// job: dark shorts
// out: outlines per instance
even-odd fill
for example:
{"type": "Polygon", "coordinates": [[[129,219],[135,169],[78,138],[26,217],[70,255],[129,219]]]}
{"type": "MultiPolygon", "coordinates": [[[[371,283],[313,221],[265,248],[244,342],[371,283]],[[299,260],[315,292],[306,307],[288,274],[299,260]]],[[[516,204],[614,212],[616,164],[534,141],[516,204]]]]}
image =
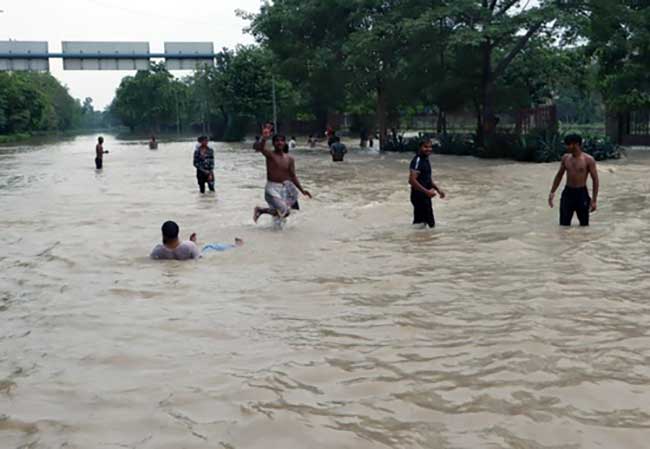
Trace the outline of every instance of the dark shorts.
{"type": "Polygon", "coordinates": [[[411,190],[411,202],[414,208],[414,213],[413,224],[418,224],[423,223],[432,228],[435,226],[435,222],[431,199],[424,193],[411,190]]]}
{"type": "Polygon", "coordinates": [[[581,226],[589,226],[589,219],[591,200],[588,191],[586,187],[574,188],[566,186],[561,195],[560,208],[560,226],[570,226],[575,211],[581,226]]]}
{"type": "Polygon", "coordinates": [[[201,171],[197,170],[197,179],[200,190],[201,193],[205,193],[205,184],[207,183],[210,191],[214,191],[214,180],[212,181],[208,181],[209,175],[201,171]]]}
{"type": "Polygon", "coordinates": [[[103,161],[102,158],[100,158],[96,157],[95,160],[96,169],[102,169],[103,165],[103,161]]]}

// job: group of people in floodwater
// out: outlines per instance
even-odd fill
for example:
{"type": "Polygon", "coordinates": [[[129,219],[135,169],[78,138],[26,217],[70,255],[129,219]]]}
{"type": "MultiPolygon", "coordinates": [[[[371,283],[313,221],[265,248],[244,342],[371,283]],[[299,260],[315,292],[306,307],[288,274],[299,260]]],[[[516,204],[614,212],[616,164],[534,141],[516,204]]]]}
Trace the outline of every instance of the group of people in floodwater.
{"type": "MultiPolygon", "coordinates": [[[[262,215],[269,214],[280,227],[293,210],[299,209],[298,200],[300,194],[312,199],[311,193],[303,187],[296,173],[295,159],[289,153],[290,144],[284,135],[275,133],[272,123],[265,123],[252,148],[265,158],[267,182],[264,191],[264,197],[267,203],[266,207],[255,206],[252,221],[257,222],[262,215]]],[[[575,213],[581,226],[589,226],[590,213],[596,211],[599,188],[599,181],[596,163],[593,157],[583,152],[581,135],[571,134],[564,138],[567,153],[561,157],[559,169],[553,180],[548,199],[549,206],[553,209],[555,195],[566,173],[566,183],[561,195],[559,212],[560,226],[570,226],[575,213]],[[592,180],[592,192],[590,196],[587,186],[589,176],[592,180]]],[[[422,227],[436,227],[432,201],[438,195],[442,200],[448,196],[434,181],[429,157],[433,149],[431,139],[423,139],[416,154],[410,162],[408,182],[411,188],[410,200],[413,207],[413,224],[422,227]]],[[[162,227],[162,243],[157,245],[151,253],[151,258],[184,260],[198,258],[205,251],[223,251],[243,245],[243,241],[237,238],[233,244],[207,244],[200,250],[196,243],[196,236],[194,232],[186,242],[179,239],[179,227],[174,221],[166,221],[162,227]]],[[[193,161],[200,192],[205,194],[205,185],[211,192],[215,191],[214,164],[214,150],[208,146],[208,137],[200,136],[194,150],[193,161]]],[[[333,135],[330,141],[330,150],[333,160],[344,160],[337,157],[348,151],[337,136],[333,135]],[[331,150],[339,143],[344,149],[331,150]]],[[[104,155],[103,138],[99,136],[96,148],[96,168],[101,170],[104,155]]],[[[291,140],[295,145],[293,136],[291,140]]]]}

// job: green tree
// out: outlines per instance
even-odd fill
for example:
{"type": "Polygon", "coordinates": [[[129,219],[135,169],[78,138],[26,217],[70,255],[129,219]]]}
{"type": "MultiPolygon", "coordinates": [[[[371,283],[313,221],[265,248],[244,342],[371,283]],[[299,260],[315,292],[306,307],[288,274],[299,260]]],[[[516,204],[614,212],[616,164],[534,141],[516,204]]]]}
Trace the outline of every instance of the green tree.
{"type": "Polygon", "coordinates": [[[474,103],[477,119],[477,140],[480,146],[490,140],[495,130],[499,90],[503,86],[508,67],[540,36],[558,35],[564,29],[560,27],[573,11],[569,2],[554,0],[541,0],[533,3],[516,0],[455,0],[443,2],[431,8],[429,12],[424,14],[444,20],[451,31],[450,45],[457,59],[462,58],[469,69],[463,78],[470,81],[473,86],[474,103]]]}
{"type": "Polygon", "coordinates": [[[192,108],[196,111],[195,123],[209,122],[211,126],[210,131],[214,136],[227,140],[240,140],[251,122],[260,123],[273,117],[272,95],[272,85],[274,76],[276,83],[276,93],[280,120],[288,120],[296,116],[299,98],[290,83],[278,75],[274,75],[269,69],[272,65],[272,59],[268,51],[257,46],[240,46],[233,50],[223,49],[216,58],[216,65],[199,68],[187,81],[190,92],[192,108]]]}
{"type": "Polygon", "coordinates": [[[174,93],[174,84],[173,77],[162,64],[153,64],[149,70],[138,71],[136,75],[123,78],[116,92],[116,96],[112,109],[122,122],[132,130],[139,129],[149,131],[158,132],[163,128],[170,128],[174,126],[176,114],[176,105],[174,93]]]}
{"type": "Polygon", "coordinates": [[[587,51],[598,61],[598,76],[599,86],[609,110],[616,111],[650,108],[650,2],[641,0],[591,0],[589,7],[589,14],[585,14],[586,19],[582,23],[581,31],[589,40],[587,51]]]}
{"type": "Polygon", "coordinates": [[[269,75],[274,73],[286,79],[299,91],[308,111],[316,117],[323,129],[327,123],[328,113],[341,109],[345,102],[345,88],[348,78],[348,69],[345,65],[343,47],[349,34],[353,31],[350,22],[356,3],[348,0],[277,0],[272,3],[265,3],[257,14],[241,14],[251,20],[250,30],[260,44],[271,51],[273,55],[266,67],[269,75]]]}
{"type": "Polygon", "coordinates": [[[8,134],[28,132],[47,129],[48,122],[46,118],[48,106],[46,96],[30,78],[23,73],[0,73],[0,104],[3,108],[2,114],[4,125],[1,131],[8,134]]]}
{"type": "Polygon", "coordinates": [[[519,0],[361,0],[352,2],[340,0],[278,0],[272,3],[265,3],[258,14],[250,16],[252,33],[278,57],[279,67],[296,86],[305,88],[316,98],[313,92],[326,92],[328,96],[322,103],[314,102],[313,108],[341,108],[340,98],[350,98],[350,92],[342,93],[346,87],[360,97],[373,93],[377,103],[377,118],[382,136],[388,123],[394,121],[400,108],[418,101],[433,102],[443,111],[459,107],[469,101],[476,109],[478,141],[483,145],[485,135],[494,132],[498,89],[508,68],[535,37],[562,29],[559,14],[567,15],[572,11],[566,1],[542,0],[530,4],[519,0]]]}

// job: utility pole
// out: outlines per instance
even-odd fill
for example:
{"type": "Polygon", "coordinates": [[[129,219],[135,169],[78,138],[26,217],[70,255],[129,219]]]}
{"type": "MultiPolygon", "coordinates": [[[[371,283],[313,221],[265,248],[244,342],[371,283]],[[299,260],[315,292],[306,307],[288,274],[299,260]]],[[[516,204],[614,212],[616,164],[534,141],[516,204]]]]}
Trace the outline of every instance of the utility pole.
{"type": "Polygon", "coordinates": [[[177,136],[180,136],[180,120],[179,109],[178,90],[176,86],[174,89],[176,108],[176,120],[177,136]]]}
{"type": "Polygon", "coordinates": [[[273,120],[275,133],[279,132],[278,131],[277,122],[277,110],[276,93],[276,89],[275,78],[273,74],[272,79],[272,89],[273,111],[273,120]]]}
{"type": "Polygon", "coordinates": [[[207,131],[207,135],[209,139],[210,137],[211,132],[210,127],[210,117],[209,94],[208,74],[208,70],[207,66],[204,67],[205,71],[205,101],[206,109],[207,131]]]}

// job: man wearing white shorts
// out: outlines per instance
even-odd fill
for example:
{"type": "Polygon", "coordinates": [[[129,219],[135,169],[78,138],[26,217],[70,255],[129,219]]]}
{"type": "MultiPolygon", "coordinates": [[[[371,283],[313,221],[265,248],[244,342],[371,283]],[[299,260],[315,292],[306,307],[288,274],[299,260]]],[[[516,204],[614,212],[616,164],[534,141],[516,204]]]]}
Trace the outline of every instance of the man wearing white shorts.
{"type": "Polygon", "coordinates": [[[263,214],[269,214],[281,220],[289,215],[292,207],[298,200],[299,192],[311,199],[310,192],[303,189],[295,171],[295,163],[294,158],[284,151],[287,144],[285,136],[275,134],[272,139],[273,151],[266,148],[266,142],[272,134],[272,125],[266,124],[262,131],[262,137],[254,146],[256,151],[262,153],[266,159],[267,177],[267,184],[265,188],[265,199],[270,207],[266,208],[256,207],[254,211],[254,222],[263,214]]]}

